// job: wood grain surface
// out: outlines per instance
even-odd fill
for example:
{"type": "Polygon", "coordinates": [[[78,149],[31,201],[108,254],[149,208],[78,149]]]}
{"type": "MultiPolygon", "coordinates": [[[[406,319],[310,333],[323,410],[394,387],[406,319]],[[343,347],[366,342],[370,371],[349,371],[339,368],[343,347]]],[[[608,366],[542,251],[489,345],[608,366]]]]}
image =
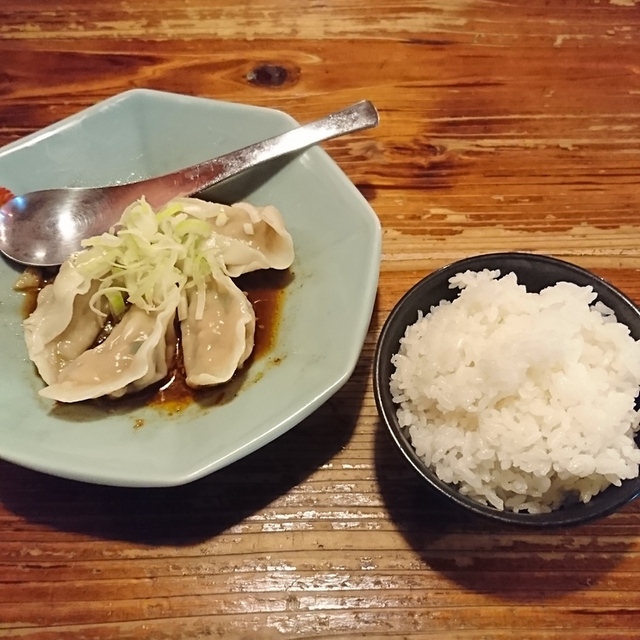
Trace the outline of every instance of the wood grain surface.
{"type": "MultiPolygon", "coordinates": [[[[587,526],[549,531],[523,530],[479,521],[436,501],[407,469],[378,420],[371,389],[372,354],[379,329],[394,303],[419,278],[454,259],[489,251],[522,250],[558,256],[596,271],[640,303],[640,4],[635,0],[368,0],[237,0],[104,0],[4,0],[0,6],[0,146],[124,90],[143,87],[278,108],[304,122],[362,98],[373,100],[382,115],[379,128],[325,144],[325,148],[371,203],[383,225],[383,258],[376,308],[357,369],[343,389],[298,427],[248,458],[184,487],[148,490],[95,486],[54,478],[0,461],[0,637],[105,639],[308,638],[603,639],[640,637],[640,502],[587,526]]],[[[11,416],[3,416],[0,428],[11,428],[11,416]]]]}

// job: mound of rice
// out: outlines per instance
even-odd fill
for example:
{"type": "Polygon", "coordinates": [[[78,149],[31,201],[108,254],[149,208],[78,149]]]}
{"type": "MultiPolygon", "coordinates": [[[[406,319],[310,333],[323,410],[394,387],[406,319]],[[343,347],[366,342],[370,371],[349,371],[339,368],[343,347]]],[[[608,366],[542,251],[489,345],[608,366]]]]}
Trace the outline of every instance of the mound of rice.
{"type": "Polygon", "coordinates": [[[391,358],[395,368],[390,385],[401,427],[407,427],[416,452],[442,481],[455,485],[461,493],[501,510],[548,512],[570,501],[587,501],[610,485],[638,475],[640,452],[633,439],[640,423],[640,416],[634,407],[640,384],[640,342],[631,337],[627,327],[617,321],[612,311],[597,301],[592,288],[561,282],[538,293],[529,293],[512,272],[500,278],[500,271],[462,272],[450,279],[450,287],[461,289],[454,302],[443,301],[406,330],[399,352],[391,358]]]}

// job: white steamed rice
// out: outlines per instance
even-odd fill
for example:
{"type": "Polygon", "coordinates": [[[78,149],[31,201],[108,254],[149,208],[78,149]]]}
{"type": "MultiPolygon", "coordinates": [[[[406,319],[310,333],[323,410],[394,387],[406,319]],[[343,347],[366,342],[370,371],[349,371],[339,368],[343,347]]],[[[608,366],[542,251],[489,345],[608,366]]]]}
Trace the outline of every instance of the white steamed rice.
{"type": "Polygon", "coordinates": [[[639,475],[640,452],[633,439],[640,422],[639,414],[634,407],[640,384],[640,341],[633,340],[627,327],[617,321],[612,311],[597,301],[592,288],[561,282],[538,293],[529,293],[512,272],[500,278],[500,271],[463,272],[450,279],[450,287],[462,290],[454,302],[443,301],[406,330],[399,352],[392,359],[391,389],[401,427],[407,427],[416,453],[444,482],[456,485],[461,493],[502,510],[548,512],[571,500],[586,502],[608,486],[639,475]]]}

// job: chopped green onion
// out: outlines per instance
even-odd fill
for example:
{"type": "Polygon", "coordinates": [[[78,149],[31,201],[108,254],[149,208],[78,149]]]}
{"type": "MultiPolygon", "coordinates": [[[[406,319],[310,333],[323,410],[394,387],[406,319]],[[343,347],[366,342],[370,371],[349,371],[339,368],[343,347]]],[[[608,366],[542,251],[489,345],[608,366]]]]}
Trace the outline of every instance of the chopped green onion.
{"type": "Polygon", "coordinates": [[[210,237],[212,229],[210,225],[207,221],[191,218],[182,221],[175,225],[175,232],[178,237],[183,237],[189,234],[193,234],[197,236],[206,237],[210,237]]]}
{"type": "Polygon", "coordinates": [[[126,309],[125,301],[122,290],[105,290],[104,293],[108,301],[111,312],[114,317],[119,318],[123,315],[126,309]]]}
{"type": "Polygon", "coordinates": [[[214,243],[209,242],[213,232],[211,224],[184,211],[181,203],[171,202],[157,212],[143,198],[126,209],[118,225],[108,233],[88,239],[83,244],[84,249],[73,258],[81,272],[92,279],[100,281],[97,293],[93,296],[91,305],[99,313],[99,298],[106,297],[111,313],[118,318],[124,312],[127,304],[134,304],[148,311],[154,310],[177,288],[196,287],[196,317],[201,318],[204,311],[206,285],[212,275],[224,268],[214,243]]]}

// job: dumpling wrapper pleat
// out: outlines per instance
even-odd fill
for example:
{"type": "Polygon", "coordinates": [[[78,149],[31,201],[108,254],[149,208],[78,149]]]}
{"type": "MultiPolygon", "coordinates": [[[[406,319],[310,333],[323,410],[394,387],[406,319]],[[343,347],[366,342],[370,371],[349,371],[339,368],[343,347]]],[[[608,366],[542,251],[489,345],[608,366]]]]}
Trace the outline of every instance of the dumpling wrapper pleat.
{"type": "Polygon", "coordinates": [[[80,273],[78,269],[70,262],[66,262],[62,266],[54,282],[45,286],[38,294],[36,310],[23,322],[26,344],[29,356],[36,366],[40,375],[48,385],[56,382],[61,371],[68,363],[76,358],[93,344],[105,324],[105,317],[95,313],[89,305],[92,296],[97,290],[98,284],[80,273]]]}
{"type": "Polygon", "coordinates": [[[92,349],[87,350],[70,363],[61,371],[57,382],[41,390],[39,395],[66,403],[80,401],[107,395],[118,398],[128,392],[141,389],[165,377],[173,354],[175,337],[173,325],[180,294],[177,288],[174,294],[155,310],[150,313],[132,305],[104,342],[92,349]]]}
{"type": "Polygon", "coordinates": [[[203,317],[196,320],[196,294],[192,288],[187,294],[187,316],[181,321],[182,349],[187,384],[192,387],[206,386],[220,384],[229,380],[238,368],[242,366],[253,350],[255,329],[255,313],[250,303],[244,294],[229,277],[223,274],[219,274],[208,283],[203,317]]]}
{"type": "Polygon", "coordinates": [[[242,202],[229,206],[208,202],[194,198],[178,198],[171,202],[179,203],[184,211],[190,215],[210,222],[215,232],[210,239],[211,246],[218,252],[228,274],[233,277],[257,270],[273,268],[281,270],[290,267],[294,259],[293,239],[287,230],[281,214],[275,206],[256,207],[248,203],[242,202]]]}

